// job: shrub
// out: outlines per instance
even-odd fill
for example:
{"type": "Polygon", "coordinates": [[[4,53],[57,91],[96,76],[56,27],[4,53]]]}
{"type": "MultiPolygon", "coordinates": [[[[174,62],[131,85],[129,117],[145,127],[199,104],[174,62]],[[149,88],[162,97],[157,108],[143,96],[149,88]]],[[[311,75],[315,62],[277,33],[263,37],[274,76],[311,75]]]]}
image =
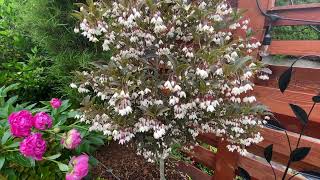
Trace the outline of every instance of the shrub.
{"type": "MultiPolygon", "coordinates": [[[[1,139],[0,152],[0,171],[1,177],[12,179],[62,179],[66,172],[68,176],[73,176],[84,177],[87,173],[77,173],[77,169],[80,165],[74,164],[72,158],[70,161],[70,156],[84,154],[82,153],[91,154],[99,146],[104,144],[103,137],[96,133],[92,133],[88,137],[88,130],[87,126],[83,126],[72,118],[78,113],[68,108],[72,105],[66,101],[61,101],[57,99],[51,102],[42,102],[45,106],[36,109],[36,104],[22,103],[24,104],[16,104],[17,98],[16,96],[7,99],[7,93],[19,87],[15,84],[10,86],[0,88],[0,135],[1,139]],[[71,167],[65,164],[69,162],[75,166],[71,167]]],[[[90,155],[91,163],[95,164],[96,160],[90,155]]],[[[82,166],[87,166],[87,162],[83,162],[82,166]]],[[[88,172],[86,170],[81,172],[88,172]]]]}
{"type": "Polygon", "coordinates": [[[27,36],[27,35],[21,32],[17,29],[16,23],[19,19],[18,14],[15,10],[16,5],[14,1],[8,0],[4,1],[0,1],[0,50],[1,48],[0,55],[0,63],[4,63],[9,61],[11,60],[15,60],[17,61],[22,60],[26,57],[26,53],[30,51],[32,44],[31,45],[30,40],[27,36]]]}
{"type": "Polygon", "coordinates": [[[26,53],[27,58],[21,61],[11,60],[5,63],[2,63],[0,69],[1,69],[0,76],[0,85],[8,85],[16,83],[19,84],[19,88],[15,90],[14,94],[19,95],[21,101],[36,102],[40,99],[48,98],[51,93],[50,89],[52,88],[51,84],[46,78],[46,72],[48,69],[46,66],[47,62],[45,56],[40,55],[37,48],[33,48],[31,53],[26,53]]]}
{"type": "Polygon", "coordinates": [[[249,37],[248,20],[239,20],[240,14],[229,7],[225,1],[186,1],[179,0],[165,1],[103,1],[95,2],[89,1],[87,5],[79,3],[80,11],[74,15],[80,19],[80,24],[75,30],[93,42],[101,43],[104,50],[112,50],[111,62],[107,64],[95,63],[99,68],[91,72],[78,73],[79,81],[70,85],[81,93],[87,94],[82,111],[81,120],[91,124],[91,129],[103,132],[107,135],[111,135],[122,144],[134,138],[138,146],[138,154],[142,155],[150,162],[160,159],[160,166],[163,171],[163,161],[168,155],[173,144],[179,143],[184,144],[192,142],[199,133],[208,132],[224,137],[230,144],[228,148],[232,151],[236,150],[242,154],[246,153],[245,147],[263,140],[256,128],[263,124],[263,120],[260,115],[264,114],[264,107],[254,103],[256,99],[250,93],[254,85],[251,80],[256,74],[265,78],[260,72],[261,65],[249,55],[261,44],[249,37]],[[236,30],[247,32],[248,37],[238,38],[233,35],[236,30]]]}
{"type": "MultiPolygon", "coordinates": [[[[45,63],[45,67],[44,76],[46,77],[42,87],[47,90],[41,91],[47,93],[47,96],[55,97],[56,96],[66,96],[74,102],[77,102],[78,97],[74,95],[66,88],[73,78],[71,72],[77,70],[84,70],[88,67],[90,62],[101,58],[108,59],[110,53],[98,51],[100,47],[92,43],[88,43],[83,37],[78,35],[73,32],[75,20],[70,14],[74,8],[74,4],[77,0],[68,1],[60,0],[29,0],[27,1],[17,1],[15,11],[18,12],[19,21],[17,23],[18,29],[22,32],[24,32],[30,36],[31,41],[38,46],[45,63]]],[[[34,94],[38,94],[40,92],[33,92],[34,94]]]]}

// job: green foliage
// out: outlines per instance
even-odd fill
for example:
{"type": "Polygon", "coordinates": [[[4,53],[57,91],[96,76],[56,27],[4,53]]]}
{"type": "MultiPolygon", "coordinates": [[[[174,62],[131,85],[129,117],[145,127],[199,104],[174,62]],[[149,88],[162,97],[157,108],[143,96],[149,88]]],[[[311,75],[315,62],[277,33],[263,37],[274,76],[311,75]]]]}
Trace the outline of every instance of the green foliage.
{"type": "MultiPolygon", "coordinates": [[[[318,0],[292,0],[293,4],[300,4],[315,3],[319,3],[320,1],[318,0]]],[[[291,3],[291,1],[289,0],[276,0],[276,4],[277,6],[281,6],[290,5],[291,3]]]]}
{"type": "Polygon", "coordinates": [[[214,171],[207,167],[202,164],[198,163],[196,163],[196,167],[198,168],[203,172],[209,175],[210,176],[212,176],[214,172],[214,171]]]}
{"type": "Polygon", "coordinates": [[[22,97],[20,100],[24,100],[36,102],[42,99],[58,96],[67,96],[74,102],[78,102],[79,97],[72,92],[68,86],[73,78],[72,72],[76,70],[80,71],[86,69],[92,60],[103,59],[109,59],[110,55],[97,50],[101,47],[87,42],[82,36],[73,32],[75,20],[71,15],[74,8],[74,3],[79,1],[74,0],[70,1],[58,0],[8,0],[4,1],[0,1],[0,85],[9,85],[15,83],[19,83],[19,89],[14,93],[22,97]]]}
{"type": "Polygon", "coordinates": [[[30,42],[30,39],[24,33],[17,30],[16,23],[18,20],[17,11],[15,11],[16,4],[14,1],[8,0],[3,0],[1,1],[0,2],[0,63],[7,62],[11,60],[16,60],[16,61],[24,59],[26,56],[26,52],[28,52],[32,46],[30,42]]]}
{"type": "Polygon", "coordinates": [[[273,33],[272,37],[275,39],[282,40],[320,40],[320,32],[314,29],[318,27],[304,26],[282,26],[280,27],[274,27],[273,32],[271,33],[273,33]]]}
{"type": "Polygon", "coordinates": [[[2,63],[0,67],[0,85],[8,85],[18,83],[20,88],[15,91],[15,94],[17,94],[21,97],[20,100],[25,101],[30,101],[35,102],[39,99],[43,99],[48,98],[49,94],[50,85],[49,81],[46,80],[45,75],[47,70],[46,65],[47,64],[45,56],[39,55],[37,48],[33,48],[31,53],[26,53],[27,59],[19,61],[15,60],[10,60],[12,61],[2,63]]]}
{"type": "Polygon", "coordinates": [[[33,41],[37,42],[40,46],[50,54],[56,54],[64,51],[77,50],[84,50],[86,47],[85,41],[84,41],[73,32],[73,20],[69,14],[73,6],[73,1],[55,0],[29,0],[24,2],[20,2],[20,7],[19,7],[21,20],[19,23],[19,28],[24,30],[28,32],[33,41]]]}
{"type": "Polygon", "coordinates": [[[201,146],[209,150],[213,153],[217,153],[218,149],[215,147],[205,143],[202,143],[201,146]]]}
{"type": "Polygon", "coordinates": [[[179,161],[183,161],[188,163],[192,163],[191,162],[190,158],[185,155],[181,150],[182,146],[181,145],[177,143],[178,144],[174,144],[171,148],[172,148],[172,151],[170,153],[170,157],[174,159],[179,161]]]}
{"type": "MultiPolygon", "coordinates": [[[[64,179],[65,173],[64,171],[68,171],[69,167],[67,165],[71,156],[85,153],[91,155],[99,146],[104,145],[105,137],[100,134],[90,132],[89,136],[88,126],[87,126],[72,118],[79,113],[70,109],[71,105],[68,100],[64,101],[59,109],[52,109],[49,102],[41,102],[44,106],[36,109],[36,104],[22,103],[24,104],[17,104],[18,97],[16,96],[9,98],[8,93],[19,88],[17,83],[12,85],[0,88],[0,141],[1,139],[0,148],[0,179],[64,179]],[[19,146],[20,138],[15,138],[11,135],[7,118],[12,112],[21,111],[19,110],[25,109],[34,113],[42,111],[49,112],[53,120],[53,128],[41,132],[47,142],[47,148],[44,160],[35,162],[33,159],[22,156],[18,150],[19,146]],[[73,128],[78,129],[82,137],[82,143],[74,152],[64,149],[60,144],[61,139],[60,138],[63,133],[73,128]]],[[[92,165],[96,165],[97,161],[94,157],[90,156],[90,161],[92,165]]]]}
{"type": "MultiPolygon", "coordinates": [[[[275,27],[273,31],[273,36],[271,36],[275,39],[282,40],[319,40],[320,38],[320,34],[319,29],[320,31],[319,25],[318,27],[304,26],[283,26],[281,27],[275,27]],[[319,30],[317,32],[316,28],[317,29],[319,30]]],[[[316,3],[320,3],[320,0],[292,0],[293,5],[294,4],[301,4],[316,3]]],[[[280,6],[291,5],[291,0],[277,0],[276,2],[276,6],[280,6]]]]}
{"type": "MultiPolygon", "coordinates": [[[[14,10],[18,13],[19,18],[18,25],[20,32],[24,32],[30,36],[32,42],[38,45],[40,50],[45,56],[43,59],[45,67],[44,73],[42,76],[46,77],[43,83],[41,92],[46,91],[47,96],[68,96],[73,102],[77,102],[79,97],[72,92],[68,86],[73,78],[72,72],[76,70],[82,71],[88,67],[91,61],[99,59],[109,59],[110,55],[99,50],[100,46],[90,43],[81,36],[73,32],[75,24],[75,19],[70,15],[75,7],[74,3],[79,1],[73,0],[69,1],[59,0],[29,0],[27,1],[18,1],[19,6],[14,10]]],[[[38,95],[39,92],[33,92],[34,95],[38,95]]],[[[44,95],[39,94],[41,98],[44,95]]]]}

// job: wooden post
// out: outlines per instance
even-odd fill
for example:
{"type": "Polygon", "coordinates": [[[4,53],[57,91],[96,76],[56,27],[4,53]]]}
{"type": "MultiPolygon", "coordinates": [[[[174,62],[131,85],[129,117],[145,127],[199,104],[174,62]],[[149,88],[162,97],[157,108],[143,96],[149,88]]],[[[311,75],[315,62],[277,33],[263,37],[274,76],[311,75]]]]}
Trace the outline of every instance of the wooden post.
{"type": "Polygon", "coordinates": [[[216,155],[215,171],[214,172],[213,180],[233,180],[235,177],[239,156],[240,155],[236,152],[230,152],[226,147],[228,143],[225,141],[220,141],[217,148],[218,148],[218,151],[216,155]]]}
{"type": "MultiPolygon", "coordinates": [[[[244,15],[245,17],[246,18],[250,20],[249,27],[251,27],[255,33],[254,37],[255,36],[260,42],[262,39],[264,34],[265,18],[261,13],[258,8],[255,0],[239,0],[238,3],[238,7],[240,10],[244,10],[246,11],[244,15]]],[[[262,11],[266,12],[267,11],[269,7],[273,7],[270,5],[276,1],[272,0],[259,0],[262,10],[262,11]]]]}

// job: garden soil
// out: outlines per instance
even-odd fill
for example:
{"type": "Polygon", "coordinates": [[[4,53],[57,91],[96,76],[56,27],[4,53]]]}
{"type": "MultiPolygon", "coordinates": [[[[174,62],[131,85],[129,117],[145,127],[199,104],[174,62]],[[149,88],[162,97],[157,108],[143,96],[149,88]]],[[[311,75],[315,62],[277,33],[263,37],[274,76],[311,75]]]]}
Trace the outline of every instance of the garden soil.
{"type": "MultiPolygon", "coordinates": [[[[101,148],[97,151],[95,156],[101,163],[92,170],[94,176],[109,180],[148,180],[159,179],[159,169],[156,163],[149,163],[141,156],[136,155],[136,151],[133,145],[120,145],[114,142],[101,148]]],[[[166,164],[166,180],[184,180],[188,178],[176,170],[174,160],[168,160],[166,164]]]]}

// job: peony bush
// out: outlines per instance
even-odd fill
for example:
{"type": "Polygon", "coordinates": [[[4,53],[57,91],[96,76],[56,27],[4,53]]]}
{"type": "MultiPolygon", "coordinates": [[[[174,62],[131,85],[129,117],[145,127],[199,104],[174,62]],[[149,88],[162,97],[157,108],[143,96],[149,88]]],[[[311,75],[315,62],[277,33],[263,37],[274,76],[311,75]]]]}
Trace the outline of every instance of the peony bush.
{"type": "Polygon", "coordinates": [[[59,99],[55,98],[49,102],[41,102],[46,106],[37,108],[34,103],[30,105],[26,103],[14,105],[18,97],[13,97],[7,100],[6,99],[7,94],[14,86],[0,88],[0,135],[1,139],[0,150],[0,177],[11,179],[59,179],[80,180],[87,176],[89,172],[89,158],[92,165],[96,161],[90,154],[99,146],[104,142],[102,136],[95,133],[91,133],[89,138],[88,126],[82,124],[73,118],[79,113],[68,108],[72,105],[67,100],[63,101],[59,99]]]}
{"type": "Polygon", "coordinates": [[[263,70],[263,65],[253,57],[255,51],[261,44],[249,36],[251,32],[248,20],[241,18],[241,13],[233,10],[227,2],[222,0],[199,0],[195,1],[181,0],[168,0],[162,1],[140,0],[116,1],[102,0],[85,4],[78,3],[80,10],[73,15],[80,20],[79,26],[74,29],[75,33],[80,33],[90,41],[101,45],[102,50],[112,52],[111,62],[106,63],[99,61],[94,64],[96,68],[90,72],[77,72],[78,81],[73,82],[70,86],[85,95],[80,121],[91,124],[90,131],[100,131],[123,144],[133,140],[137,145],[137,153],[144,156],[149,162],[166,159],[171,151],[171,146],[176,143],[184,144],[194,142],[199,133],[213,133],[229,142],[228,149],[232,151],[236,151],[243,155],[247,152],[246,147],[252,144],[259,143],[263,139],[258,131],[258,127],[264,124],[265,107],[256,104],[256,99],[252,94],[254,78],[268,79],[267,75],[263,70]],[[241,37],[236,34],[247,34],[241,37]]]}

